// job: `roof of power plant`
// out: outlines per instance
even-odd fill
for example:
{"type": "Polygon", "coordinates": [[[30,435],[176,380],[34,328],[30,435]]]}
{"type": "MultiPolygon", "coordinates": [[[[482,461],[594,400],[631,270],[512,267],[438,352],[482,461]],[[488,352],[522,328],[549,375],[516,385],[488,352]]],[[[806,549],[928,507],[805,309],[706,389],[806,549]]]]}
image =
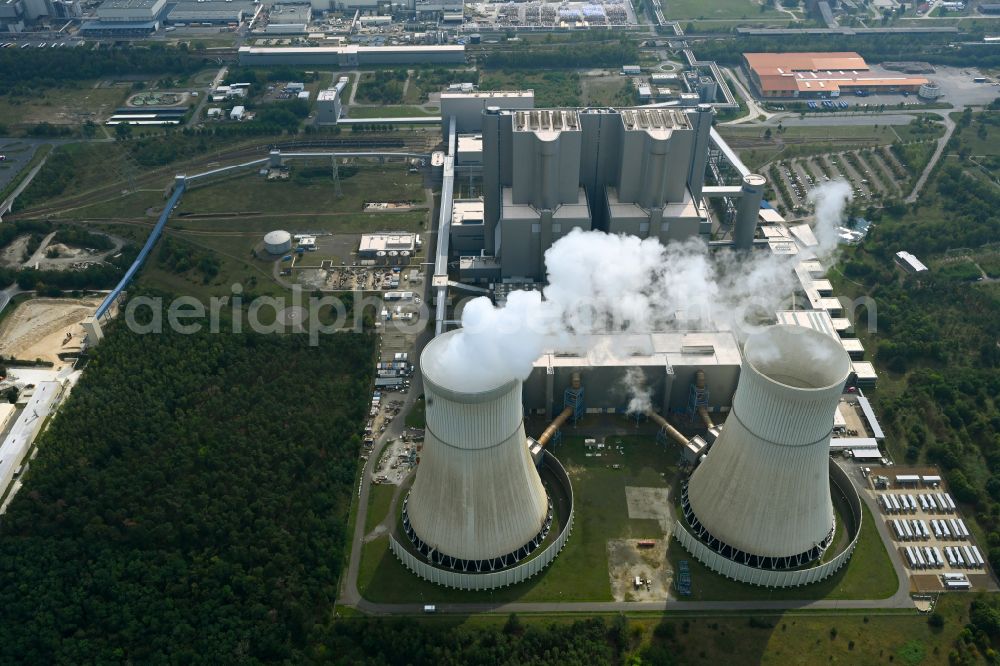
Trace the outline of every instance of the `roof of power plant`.
{"type": "Polygon", "coordinates": [[[744,53],[743,58],[746,68],[757,87],[764,96],[793,96],[813,94],[839,94],[842,89],[882,89],[915,90],[929,82],[927,78],[875,72],[858,53],[852,52],[833,52],[827,53],[801,52],[797,53],[744,53]]]}

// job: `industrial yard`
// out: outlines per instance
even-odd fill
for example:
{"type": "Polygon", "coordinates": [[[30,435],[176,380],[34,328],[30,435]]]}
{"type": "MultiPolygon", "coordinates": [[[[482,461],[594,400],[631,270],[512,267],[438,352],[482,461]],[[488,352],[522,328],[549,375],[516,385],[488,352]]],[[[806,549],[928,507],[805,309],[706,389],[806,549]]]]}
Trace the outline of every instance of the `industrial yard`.
{"type": "Polygon", "coordinates": [[[100,302],[101,298],[76,299],[35,298],[22,303],[0,323],[0,355],[30,361],[40,360],[54,365],[56,369],[69,364],[75,359],[85,335],[81,322],[89,316],[100,302]],[[62,355],[71,359],[67,361],[62,355]]]}

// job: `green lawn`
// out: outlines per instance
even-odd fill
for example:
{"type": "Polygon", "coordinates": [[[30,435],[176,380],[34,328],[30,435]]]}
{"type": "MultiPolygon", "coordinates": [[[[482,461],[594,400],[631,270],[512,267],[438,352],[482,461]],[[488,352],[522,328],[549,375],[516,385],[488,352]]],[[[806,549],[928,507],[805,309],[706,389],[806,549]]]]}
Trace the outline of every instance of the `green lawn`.
{"type": "Polygon", "coordinates": [[[370,488],[366,518],[365,533],[367,535],[386,517],[395,490],[397,486],[389,484],[374,485],[370,488]]]}
{"type": "Polygon", "coordinates": [[[476,593],[446,589],[418,579],[405,569],[388,550],[388,537],[377,539],[364,546],[358,587],[367,599],[382,602],[431,601],[612,601],[608,570],[607,540],[627,538],[660,538],[662,534],[658,522],[651,520],[633,520],[628,518],[625,494],[625,486],[665,487],[676,472],[676,451],[664,449],[648,437],[622,437],[626,450],[625,456],[611,458],[586,458],[582,437],[568,437],[553,451],[571,474],[576,502],[573,532],[564,549],[544,573],[520,585],[491,592],[476,593]],[[612,461],[623,467],[617,470],[610,468],[612,461]]]}
{"type": "Polygon", "coordinates": [[[78,87],[46,88],[34,90],[27,96],[0,95],[0,123],[11,127],[32,125],[42,122],[64,125],[82,125],[87,119],[99,124],[108,118],[117,106],[121,105],[132,90],[128,87],[119,86],[94,88],[95,80],[80,81],[78,87]]]}
{"type": "Polygon", "coordinates": [[[667,19],[672,20],[697,19],[746,19],[752,21],[760,19],[791,19],[788,15],[774,10],[770,2],[765,4],[766,10],[761,11],[762,4],[749,0],[666,0],[663,4],[663,12],[667,19]]]}
{"type": "Polygon", "coordinates": [[[67,219],[121,218],[148,218],[150,222],[154,221],[165,204],[164,190],[160,189],[151,190],[144,189],[128,193],[93,204],[54,214],[52,218],[67,219]]]}
{"type": "Polygon", "coordinates": [[[411,201],[421,204],[425,201],[422,175],[408,173],[402,165],[362,166],[352,176],[346,166],[339,169],[343,197],[337,197],[332,182],[332,172],[327,176],[328,165],[307,167],[296,162],[292,167],[292,177],[286,181],[266,181],[256,174],[248,173],[191,188],[185,193],[177,210],[177,216],[214,213],[247,214],[302,214],[361,213],[366,201],[411,201]],[[297,171],[308,169],[311,176],[301,179],[296,175],[297,171]]]}
{"type": "Polygon", "coordinates": [[[425,402],[423,396],[420,396],[414,404],[410,411],[406,414],[405,421],[406,428],[425,428],[425,402]]]}
{"type": "Polygon", "coordinates": [[[759,600],[840,599],[880,599],[889,597],[898,589],[898,581],[893,567],[867,506],[863,504],[863,525],[858,545],[847,566],[829,578],[816,584],[797,588],[779,589],[769,589],[744,585],[725,578],[708,569],[692,557],[681,547],[677,546],[671,549],[668,556],[676,569],[678,561],[683,559],[689,562],[692,579],[692,591],[691,600],[759,600]]]}
{"type": "Polygon", "coordinates": [[[566,106],[580,106],[582,93],[580,75],[572,71],[532,71],[510,70],[491,70],[482,72],[479,84],[481,90],[534,90],[536,108],[548,108],[566,106]]]}

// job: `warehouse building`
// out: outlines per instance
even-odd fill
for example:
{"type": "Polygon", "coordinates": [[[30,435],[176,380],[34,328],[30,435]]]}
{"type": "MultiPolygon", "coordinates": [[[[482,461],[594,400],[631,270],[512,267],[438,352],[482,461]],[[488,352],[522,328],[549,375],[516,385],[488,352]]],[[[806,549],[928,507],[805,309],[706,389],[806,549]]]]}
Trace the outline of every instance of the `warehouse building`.
{"type": "Polygon", "coordinates": [[[387,252],[392,251],[399,252],[406,251],[412,253],[417,249],[417,237],[414,233],[392,232],[385,232],[381,233],[362,234],[359,245],[358,255],[362,258],[377,258],[379,252],[387,252]]]}
{"type": "Polygon", "coordinates": [[[300,47],[292,48],[243,46],[239,50],[239,63],[244,66],[277,65],[306,65],[348,67],[361,66],[374,66],[398,64],[437,64],[449,63],[460,64],[465,62],[465,45],[401,46],[369,47],[353,45],[335,47],[300,47]]]}
{"type": "Polygon", "coordinates": [[[857,52],[801,52],[797,53],[743,53],[743,65],[758,95],[767,98],[781,98],[838,97],[842,94],[855,93],[891,93],[902,92],[917,93],[921,86],[929,83],[926,78],[873,71],[857,52]]]}
{"type": "Polygon", "coordinates": [[[239,23],[254,14],[256,7],[255,3],[250,1],[216,0],[200,0],[194,1],[184,0],[176,4],[170,11],[166,20],[171,23],[216,23],[220,24],[239,23]]]}

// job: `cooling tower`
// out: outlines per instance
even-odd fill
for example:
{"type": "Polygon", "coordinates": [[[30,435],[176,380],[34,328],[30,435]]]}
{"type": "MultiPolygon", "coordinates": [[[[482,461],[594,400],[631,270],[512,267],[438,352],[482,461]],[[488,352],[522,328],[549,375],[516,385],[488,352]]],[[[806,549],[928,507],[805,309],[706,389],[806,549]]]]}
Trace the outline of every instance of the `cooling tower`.
{"type": "MultiPolygon", "coordinates": [[[[541,543],[551,524],[551,505],[527,447],[523,421],[521,381],[514,380],[491,386],[476,385],[474,378],[449,376],[440,360],[458,331],[453,331],[433,339],[420,356],[426,403],[426,429],[420,464],[404,510],[404,528],[417,550],[435,564],[465,571],[490,571],[516,563],[541,543]]],[[[462,368],[471,376],[477,368],[462,368]]]]}
{"type": "Polygon", "coordinates": [[[830,492],[828,458],[833,416],[852,365],[846,352],[834,338],[799,326],[774,326],[750,337],[745,346],[742,368],[731,411],[719,437],[704,460],[691,475],[682,504],[689,521],[702,540],[725,557],[754,567],[787,568],[807,563],[822,554],[833,536],[834,518],[830,492]]]}

